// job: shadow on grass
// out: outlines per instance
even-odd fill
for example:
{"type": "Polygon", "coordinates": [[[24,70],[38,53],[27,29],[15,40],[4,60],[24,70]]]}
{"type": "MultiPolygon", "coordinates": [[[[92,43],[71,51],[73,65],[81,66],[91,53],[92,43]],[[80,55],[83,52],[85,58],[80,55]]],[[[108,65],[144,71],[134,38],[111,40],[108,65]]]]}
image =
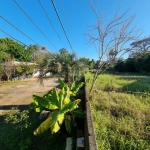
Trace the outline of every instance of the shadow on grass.
{"type": "Polygon", "coordinates": [[[144,76],[140,74],[138,75],[132,74],[128,75],[130,74],[121,74],[117,75],[111,74],[111,75],[108,73],[111,77],[111,82],[106,84],[104,88],[105,91],[109,91],[124,92],[141,94],[145,93],[146,94],[150,94],[150,76],[144,76]],[[114,75],[114,79],[113,77],[114,75]]]}
{"type": "Polygon", "coordinates": [[[124,79],[127,80],[127,83],[127,84],[122,87],[121,90],[124,91],[140,92],[143,92],[150,93],[150,78],[147,76],[123,76],[121,77],[120,78],[120,79],[124,79]],[[129,81],[130,82],[130,80],[135,80],[135,81],[131,83],[128,83],[129,81]]]}
{"type": "Polygon", "coordinates": [[[12,107],[16,107],[20,110],[28,109],[29,105],[2,105],[1,107],[0,105],[0,109],[3,110],[11,110],[12,107]]]}
{"type": "MultiPolygon", "coordinates": [[[[26,110],[29,108],[29,105],[2,105],[1,107],[0,105],[0,110],[5,111],[9,111],[7,112],[8,114],[10,110],[11,111],[12,108],[16,108],[21,111],[26,110]]],[[[4,120],[4,118],[6,114],[4,113],[5,114],[1,114],[0,117],[0,125],[4,120]]]]}
{"type": "MultiPolygon", "coordinates": [[[[0,150],[9,150],[7,149],[14,150],[50,150],[48,149],[54,150],[58,150],[65,149],[66,141],[67,136],[68,138],[68,133],[62,129],[58,133],[54,134],[51,134],[51,133],[50,129],[49,129],[43,133],[37,136],[33,136],[33,131],[44,121],[39,119],[39,113],[35,113],[31,112],[27,115],[29,115],[28,122],[28,126],[25,128],[21,128],[19,127],[23,124],[21,123],[13,124],[7,123],[4,121],[4,117],[6,116],[0,116],[0,150]]],[[[6,106],[1,106],[1,109],[6,110],[11,110],[12,107],[17,107],[20,111],[27,110],[29,105],[10,105],[6,106]]]]}

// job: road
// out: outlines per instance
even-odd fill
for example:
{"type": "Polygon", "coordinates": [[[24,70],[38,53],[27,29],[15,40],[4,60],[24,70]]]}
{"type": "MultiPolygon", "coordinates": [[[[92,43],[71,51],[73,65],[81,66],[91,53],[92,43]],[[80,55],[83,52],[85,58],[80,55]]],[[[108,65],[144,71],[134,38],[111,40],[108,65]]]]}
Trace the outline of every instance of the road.
{"type": "Polygon", "coordinates": [[[1,116],[7,113],[11,108],[11,107],[15,106],[19,106],[28,105],[33,102],[32,95],[34,94],[38,95],[42,95],[54,87],[58,85],[57,78],[48,78],[44,79],[44,87],[40,86],[40,85],[37,78],[28,78],[30,79],[25,79],[20,82],[16,84],[8,85],[10,86],[2,85],[0,87],[0,116],[1,116]]]}

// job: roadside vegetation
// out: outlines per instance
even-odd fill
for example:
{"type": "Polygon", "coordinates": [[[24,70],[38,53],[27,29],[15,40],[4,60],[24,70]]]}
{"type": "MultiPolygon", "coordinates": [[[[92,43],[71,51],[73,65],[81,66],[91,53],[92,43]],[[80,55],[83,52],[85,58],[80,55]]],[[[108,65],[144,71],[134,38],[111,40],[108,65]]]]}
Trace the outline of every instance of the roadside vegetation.
{"type": "Polygon", "coordinates": [[[49,150],[47,149],[56,150],[65,149],[66,145],[66,138],[69,136],[73,137],[73,149],[75,149],[76,143],[77,134],[76,134],[78,126],[75,121],[75,118],[84,118],[84,113],[82,109],[81,99],[78,97],[76,97],[78,90],[82,87],[83,83],[81,82],[78,84],[73,83],[72,86],[69,86],[60,79],[59,78],[60,89],[54,88],[42,96],[33,95],[34,102],[30,106],[26,105],[21,108],[20,106],[16,107],[12,107],[12,109],[4,116],[4,120],[0,120],[0,149],[5,150],[9,149],[13,150],[20,149],[18,150],[38,149],[42,149],[49,150]],[[56,143],[57,140],[57,145],[56,143]]]}
{"type": "MultiPolygon", "coordinates": [[[[94,124],[98,149],[103,150],[150,150],[150,117],[149,119],[150,113],[150,97],[149,93],[150,89],[150,80],[149,76],[138,76],[132,75],[128,76],[107,74],[102,74],[98,79],[95,88],[93,89],[93,93],[90,97],[90,101],[92,112],[94,124]],[[128,91],[136,92],[133,94],[127,94],[127,90],[128,91]],[[141,91],[143,93],[137,93],[141,91]]],[[[91,84],[91,77],[92,73],[88,72],[86,75],[86,77],[88,88],[90,88],[91,84]]]]}
{"type": "Polygon", "coordinates": [[[32,107],[35,110],[29,111],[27,107],[22,110],[15,108],[6,115],[5,120],[1,125],[0,130],[2,131],[0,135],[0,149],[5,150],[9,149],[14,150],[18,149],[22,150],[33,149],[48,149],[55,150],[65,149],[65,140],[68,135],[74,134],[71,130],[72,123],[74,117],[83,117],[83,113],[82,109],[76,109],[84,106],[80,104],[80,97],[75,97],[79,89],[74,93],[74,88],[76,84],[82,85],[81,80],[87,70],[96,70],[86,73],[86,78],[88,85],[88,89],[97,139],[97,143],[100,150],[146,150],[150,149],[150,83],[150,79],[148,76],[124,75],[115,75],[103,74],[107,69],[113,73],[123,72],[150,73],[150,55],[149,51],[150,47],[150,38],[140,38],[140,30],[132,26],[135,16],[136,15],[130,15],[128,10],[121,14],[120,14],[119,10],[106,22],[104,21],[105,13],[98,14],[100,13],[91,0],[90,2],[91,8],[96,18],[96,24],[88,26],[89,32],[85,34],[89,46],[94,45],[97,55],[98,61],[83,57],[78,59],[74,52],[71,53],[64,48],[61,49],[56,53],[49,52],[46,48],[38,45],[24,45],[8,38],[0,38],[0,80],[18,80],[30,77],[32,76],[34,72],[38,73],[39,81],[42,86],[43,84],[43,78],[48,73],[53,75],[58,73],[63,79],[60,83],[60,89],[55,88],[41,97],[33,95],[34,103],[32,107]],[[41,120],[38,119],[39,115],[43,110],[50,113],[45,119],[41,120]],[[128,59],[124,60],[122,55],[131,53],[128,59]],[[50,128],[51,132],[46,132],[46,130],[50,128]],[[17,65],[15,65],[15,61],[17,61],[17,65]],[[10,133],[7,134],[9,128],[10,133]],[[49,133],[56,133],[52,135],[49,133]],[[35,136],[33,136],[33,130],[35,136]],[[36,111],[37,113],[32,113],[36,111]]]}
{"type": "Polygon", "coordinates": [[[56,88],[50,92],[46,94],[46,97],[40,97],[36,95],[33,96],[34,101],[36,106],[35,110],[29,111],[28,105],[22,109],[15,108],[11,111],[5,116],[3,116],[6,120],[0,120],[1,127],[0,128],[1,135],[0,136],[0,149],[5,150],[9,149],[14,150],[18,149],[22,150],[35,149],[49,149],[56,150],[65,149],[66,143],[66,138],[69,136],[73,137],[73,146],[76,146],[77,127],[73,128],[73,123],[77,125],[72,118],[80,118],[84,117],[80,97],[76,97],[77,92],[83,83],[80,82],[80,80],[83,76],[85,71],[87,67],[93,68],[95,63],[94,61],[86,58],[77,58],[74,53],[69,53],[66,49],[62,49],[57,53],[51,53],[47,51],[43,51],[43,49],[36,45],[31,45],[26,47],[14,41],[7,38],[2,38],[4,39],[0,39],[0,46],[5,46],[1,50],[5,54],[0,60],[0,65],[1,69],[0,76],[2,80],[5,75],[7,81],[2,81],[2,86],[8,86],[11,84],[15,85],[20,82],[25,82],[25,80],[19,81],[17,80],[22,78],[18,77],[21,76],[26,77],[31,74],[32,74],[34,70],[38,70],[40,72],[39,79],[38,77],[40,83],[43,84],[43,79],[47,73],[51,73],[53,75],[58,74],[64,80],[59,84],[62,88],[61,90],[56,88]],[[51,116],[48,116],[44,119],[39,120],[39,114],[43,111],[50,111],[51,116]],[[15,60],[20,61],[19,65],[15,66],[13,64],[15,60]],[[11,49],[10,45],[17,45],[11,49]],[[12,77],[16,78],[15,81],[8,81],[14,79],[12,77]],[[43,132],[50,127],[49,131],[43,132]],[[30,65],[30,63],[34,63],[34,65],[30,65]],[[75,86],[77,82],[79,86],[75,86]],[[15,52],[19,53],[17,56],[15,52]],[[51,108],[52,105],[55,108],[51,108]],[[6,51],[9,49],[11,51],[6,51]],[[9,131],[9,134],[6,132],[9,131]],[[18,48],[22,47],[22,49],[18,48]],[[37,113],[34,111],[38,111],[37,113]],[[50,133],[54,133],[53,135],[50,133]],[[80,107],[77,109],[75,108],[80,107]]]}
{"type": "Polygon", "coordinates": [[[0,149],[2,150],[6,150],[11,149],[9,150],[14,150],[18,149],[19,150],[39,149],[49,150],[47,149],[56,150],[65,149],[65,140],[67,136],[68,136],[66,132],[61,131],[55,134],[51,135],[50,132],[46,132],[38,136],[34,136],[33,133],[33,132],[37,126],[37,124],[40,124],[43,120],[44,119],[40,120],[39,117],[39,112],[38,114],[29,112],[28,109],[29,108],[24,108],[24,111],[22,111],[17,108],[13,108],[8,114],[9,114],[1,124],[0,127],[0,133],[1,131],[0,138],[0,149]],[[56,142],[56,138],[57,140],[57,145],[56,142]]]}

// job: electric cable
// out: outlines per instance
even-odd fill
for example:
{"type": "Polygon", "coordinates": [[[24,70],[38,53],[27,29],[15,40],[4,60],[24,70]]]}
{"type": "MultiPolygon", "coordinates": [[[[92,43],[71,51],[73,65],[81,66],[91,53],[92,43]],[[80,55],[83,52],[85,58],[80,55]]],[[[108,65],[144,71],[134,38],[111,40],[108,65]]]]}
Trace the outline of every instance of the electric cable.
{"type": "Polygon", "coordinates": [[[9,24],[12,26],[21,33],[29,39],[35,43],[39,46],[42,47],[41,45],[40,45],[35,41],[23,32],[15,26],[2,16],[0,14],[0,17],[4,20],[9,24]]]}
{"type": "Polygon", "coordinates": [[[69,29],[71,37],[72,37],[73,42],[75,45],[76,48],[76,44],[72,33],[71,30],[68,19],[67,18],[67,17],[63,4],[62,0],[60,0],[60,2],[64,15],[69,29]]]}
{"type": "Polygon", "coordinates": [[[16,4],[21,10],[28,18],[34,25],[41,33],[49,42],[55,49],[56,51],[57,49],[55,46],[43,32],[35,23],[23,9],[17,2],[16,0],[13,1],[16,3],[16,4]]]}
{"type": "Polygon", "coordinates": [[[17,41],[27,47],[28,47],[28,46],[19,40],[15,38],[9,34],[5,31],[0,28],[0,32],[1,31],[13,39],[17,41]]]}
{"type": "Polygon", "coordinates": [[[70,42],[67,35],[61,20],[59,15],[57,9],[53,0],[51,0],[52,3],[58,18],[62,28],[64,32],[68,42],[73,52],[74,52],[70,42]]]}
{"type": "Polygon", "coordinates": [[[41,0],[38,0],[39,3],[45,14],[46,15],[48,20],[54,31],[57,35],[60,41],[64,47],[65,47],[65,46],[60,37],[53,25],[48,14],[40,1],[41,0]]]}

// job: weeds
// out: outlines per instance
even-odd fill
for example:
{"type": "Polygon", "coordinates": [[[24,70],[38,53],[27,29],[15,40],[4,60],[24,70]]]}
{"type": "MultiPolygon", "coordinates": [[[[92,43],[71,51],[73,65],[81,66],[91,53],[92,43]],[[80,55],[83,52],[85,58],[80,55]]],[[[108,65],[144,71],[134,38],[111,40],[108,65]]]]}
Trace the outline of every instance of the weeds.
{"type": "MultiPolygon", "coordinates": [[[[99,77],[97,84],[93,93],[90,100],[92,111],[94,122],[94,127],[95,129],[97,142],[99,150],[150,150],[150,117],[149,119],[150,113],[150,96],[144,95],[136,95],[117,92],[117,91],[122,90],[126,91],[128,86],[128,90],[132,91],[149,92],[150,90],[149,84],[150,80],[148,77],[144,76],[129,76],[131,77],[123,76],[119,76],[104,74],[99,77]],[[114,91],[115,88],[115,93],[114,91]]],[[[87,74],[87,78],[89,78],[91,74],[87,74]]],[[[89,81],[87,84],[91,84],[89,81]]]]}
{"type": "Polygon", "coordinates": [[[12,108],[14,109],[9,112],[9,115],[6,115],[6,121],[2,121],[4,122],[0,124],[0,150],[9,150],[7,149],[14,150],[27,150],[34,149],[43,150],[47,150],[51,149],[52,150],[56,150],[65,149],[65,140],[68,135],[62,131],[53,135],[50,134],[50,132],[47,132],[35,137],[33,134],[33,130],[37,127],[37,124],[39,124],[44,120],[39,120],[39,114],[31,112],[27,113],[29,112],[27,110],[21,111],[15,108],[16,109],[12,108]],[[21,119],[22,117],[22,121],[21,119]],[[22,137],[23,135],[23,139],[22,137]],[[57,139],[57,143],[56,141],[57,139]]]}

